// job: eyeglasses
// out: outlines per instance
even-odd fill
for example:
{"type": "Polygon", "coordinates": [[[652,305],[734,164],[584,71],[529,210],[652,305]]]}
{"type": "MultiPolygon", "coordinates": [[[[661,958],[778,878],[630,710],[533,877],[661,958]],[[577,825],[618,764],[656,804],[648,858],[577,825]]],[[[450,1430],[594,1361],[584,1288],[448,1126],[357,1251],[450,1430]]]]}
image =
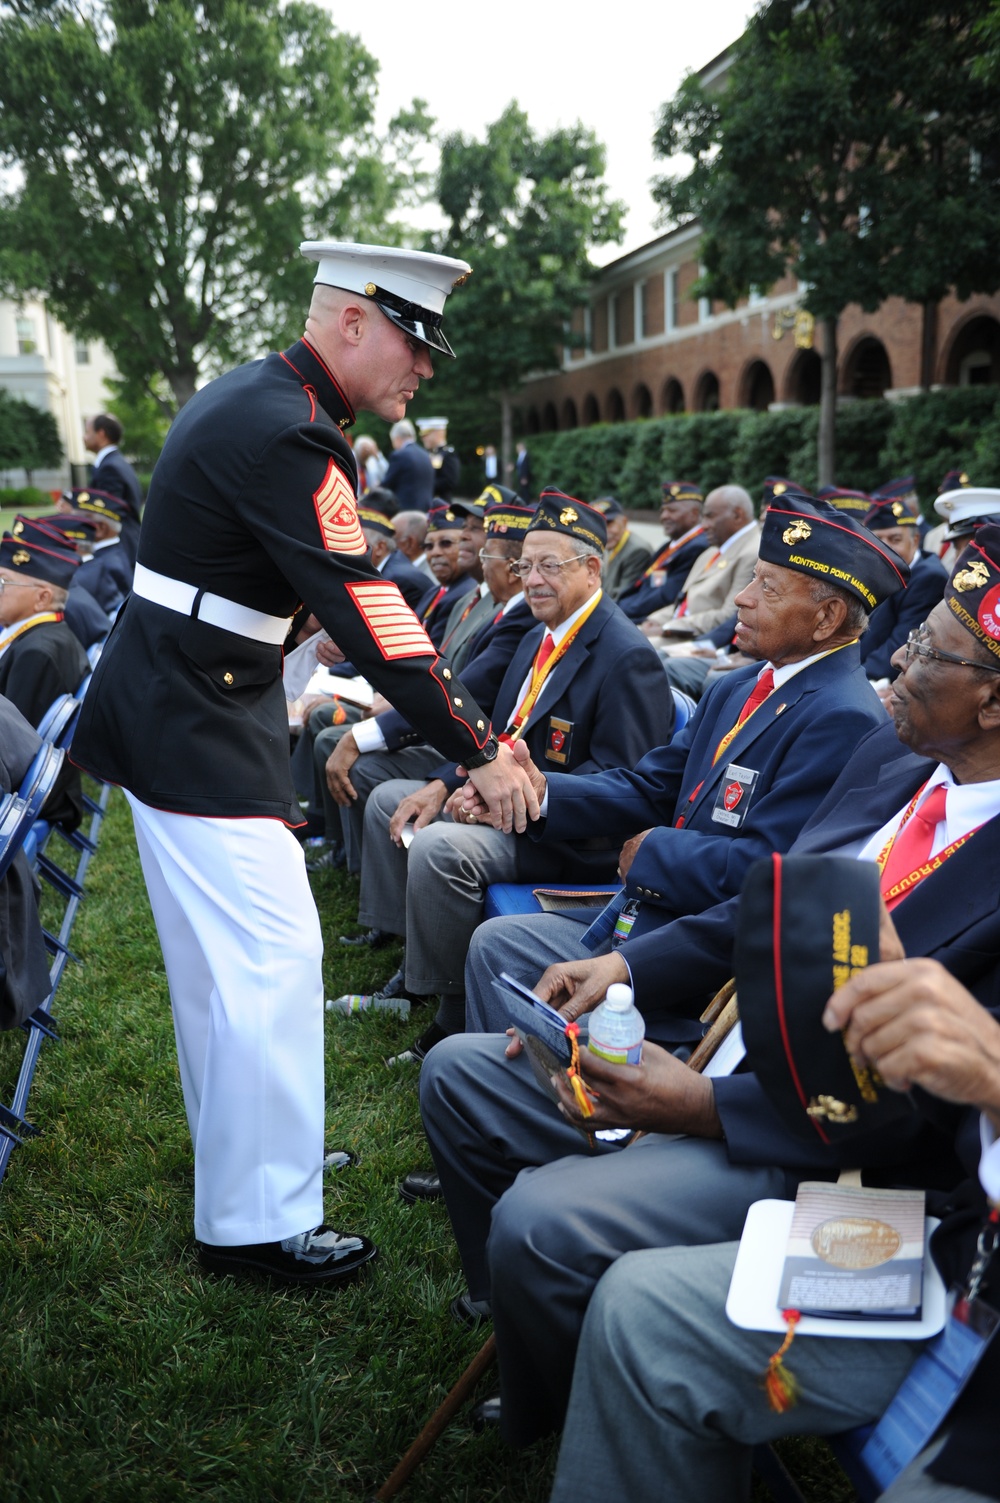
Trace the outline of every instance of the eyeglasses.
{"type": "Polygon", "coordinates": [[[0,576],[0,593],[11,588],[38,588],[37,581],[14,581],[8,580],[0,576]]]}
{"type": "Polygon", "coordinates": [[[910,632],[903,647],[904,657],[904,667],[909,666],[915,656],[927,661],[935,660],[978,669],[1000,674],[1000,667],[971,660],[937,650],[930,645],[926,633],[926,624],[910,632]]]}
{"type": "Polygon", "coordinates": [[[513,569],[515,566],[515,562],[506,556],[487,552],[486,548],[481,548],[478,553],[478,557],[481,562],[494,561],[503,562],[507,562],[509,567],[513,569]]]}
{"type": "Polygon", "coordinates": [[[522,560],[510,564],[512,573],[525,580],[534,569],[545,578],[551,580],[558,578],[561,569],[570,565],[583,561],[586,555],[577,554],[566,560],[558,560],[551,557],[536,561],[522,560]]]}

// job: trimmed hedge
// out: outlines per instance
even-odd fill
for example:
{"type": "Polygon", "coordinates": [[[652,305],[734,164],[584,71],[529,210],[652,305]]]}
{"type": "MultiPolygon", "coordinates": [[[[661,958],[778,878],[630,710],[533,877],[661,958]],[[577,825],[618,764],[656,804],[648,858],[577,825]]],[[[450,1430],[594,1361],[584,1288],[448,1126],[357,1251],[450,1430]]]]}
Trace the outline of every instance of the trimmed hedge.
{"type": "MultiPolygon", "coordinates": [[[[816,486],[818,411],[814,406],[767,413],[728,410],[709,414],[686,414],[537,435],[528,440],[538,490],[551,486],[588,500],[610,492],[632,510],[657,510],[662,479],[685,479],[698,483],[705,492],[728,481],[743,485],[760,505],[763,479],[770,474],[786,475],[811,490],[816,486]]],[[[1000,486],[1000,386],[926,392],[896,402],[864,401],[845,403],[838,411],[838,483],[870,490],[896,476],[913,473],[924,510],[930,514],[941,478],[953,467],[964,468],[977,485],[1000,486]]]]}

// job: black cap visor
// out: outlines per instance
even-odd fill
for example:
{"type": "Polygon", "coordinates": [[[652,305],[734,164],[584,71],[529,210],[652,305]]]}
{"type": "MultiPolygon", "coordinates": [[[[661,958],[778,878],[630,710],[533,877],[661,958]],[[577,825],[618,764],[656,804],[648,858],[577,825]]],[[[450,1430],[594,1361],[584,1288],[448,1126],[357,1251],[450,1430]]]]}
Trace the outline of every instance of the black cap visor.
{"type": "Polygon", "coordinates": [[[441,326],[441,317],[421,306],[405,300],[377,286],[368,294],[388,319],[410,337],[415,339],[430,349],[452,359],[456,358],[453,349],[443,333],[441,326]]]}

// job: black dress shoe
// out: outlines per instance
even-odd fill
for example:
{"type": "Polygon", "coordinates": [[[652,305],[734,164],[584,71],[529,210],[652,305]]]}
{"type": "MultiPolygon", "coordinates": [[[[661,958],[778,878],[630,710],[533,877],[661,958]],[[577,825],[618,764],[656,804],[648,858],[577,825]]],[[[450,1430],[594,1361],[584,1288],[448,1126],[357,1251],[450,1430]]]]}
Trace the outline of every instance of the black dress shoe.
{"type": "Polygon", "coordinates": [[[399,1054],[387,1058],[386,1063],[390,1066],[422,1062],[426,1055],[435,1045],[448,1036],[445,1031],[436,1022],[432,1022],[422,1035],[418,1037],[408,1049],[399,1054]]]}
{"type": "Polygon", "coordinates": [[[308,873],[313,874],[340,869],[346,865],[346,856],[345,849],[342,843],[338,841],[326,841],[320,849],[314,848],[307,854],[305,864],[308,873]]]}
{"type": "Polygon", "coordinates": [[[501,1418],[501,1396],[497,1394],[488,1397],[475,1405],[472,1410],[470,1417],[473,1430],[477,1433],[481,1433],[488,1428],[499,1425],[501,1418]]]}
{"type": "Polygon", "coordinates": [[[474,1300],[466,1290],[450,1302],[449,1312],[455,1321],[472,1329],[476,1328],[484,1321],[492,1317],[492,1308],[489,1300],[474,1300]]]}
{"type": "Polygon", "coordinates": [[[340,935],[339,940],[340,944],[347,947],[362,947],[381,948],[392,942],[398,937],[376,928],[370,928],[360,935],[348,936],[340,935]]]}
{"type": "Polygon", "coordinates": [[[235,1246],[220,1246],[197,1242],[196,1246],[201,1264],[211,1272],[224,1275],[262,1274],[278,1282],[313,1287],[344,1281],[377,1256],[377,1247],[366,1237],[340,1233],[322,1224],[313,1230],[275,1242],[235,1246]]]}
{"type": "Polygon", "coordinates": [[[419,1200],[429,1200],[440,1199],[443,1193],[439,1176],[435,1169],[419,1169],[408,1173],[399,1185],[399,1194],[404,1201],[411,1204],[419,1200]]]}

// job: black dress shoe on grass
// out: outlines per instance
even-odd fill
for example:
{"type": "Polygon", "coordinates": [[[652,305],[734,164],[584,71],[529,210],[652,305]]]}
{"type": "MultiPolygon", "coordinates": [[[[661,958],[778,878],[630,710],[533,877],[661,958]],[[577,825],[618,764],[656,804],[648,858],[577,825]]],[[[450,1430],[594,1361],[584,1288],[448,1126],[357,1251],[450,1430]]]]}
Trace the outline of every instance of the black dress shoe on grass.
{"type": "Polygon", "coordinates": [[[442,1198],[443,1193],[439,1176],[435,1169],[420,1169],[408,1173],[399,1185],[399,1194],[405,1202],[412,1204],[420,1200],[433,1200],[442,1198]]]}
{"type": "Polygon", "coordinates": [[[312,1230],[277,1242],[234,1246],[221,1246],[196,1242],[201,1265],[213,1273],[225,1275],[261,1274],[277,1282],[310,1287],[326,1286],[347,1280],[377,1256],[377,1247],[364,1236],[340,1233],[328,1226],[322,1225],[312,1230]]]}
{"type": "Polygon", "coordinates": [[[471,1411],[470,1420],[474,1432],[481,1433],[487,1429],[499,1425],[501,1420],[501,1399],[499,1394],[488,1397],[475,1405],[471,1411]]]}
{"type": "Polygon", "coordinates": [[[492,1308],[489,1300],[474,1300],[466,1290],[450,1302],[449,1313],[456,1322],[472,1329],[476,1328],[484,1321],[492,1318],[492,1308]]]}
{"type": "Polygon", "coordinates": [[[342,935],[338,938],[340,944],[347,947],[360,947],[381,948],[393,942],[398,937],[376,928],[370,928],[360,935],[348,936],[342,935]]]}

